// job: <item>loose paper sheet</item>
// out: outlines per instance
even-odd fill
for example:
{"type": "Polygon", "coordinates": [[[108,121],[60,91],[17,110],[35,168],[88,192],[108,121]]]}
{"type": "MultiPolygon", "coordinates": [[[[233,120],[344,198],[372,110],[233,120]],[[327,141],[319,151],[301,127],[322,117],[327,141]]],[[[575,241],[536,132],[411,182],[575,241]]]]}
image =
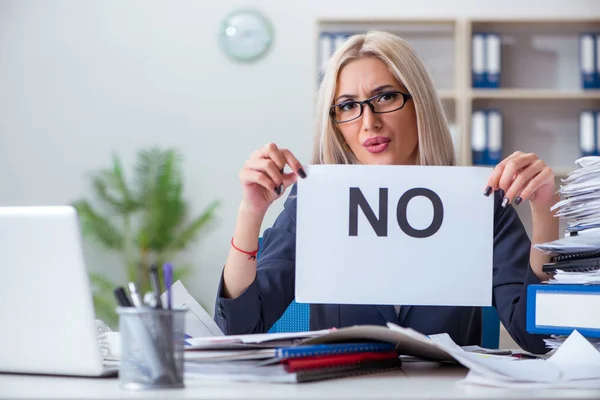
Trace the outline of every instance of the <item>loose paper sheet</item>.
{"type": "MultiPolygon", "coordinates": [[[[215,322],[199,303],[191,296],[183,284],[179,280],[171,285],[172,295],[172,308],[184,308],[188,310],[185,321],[185,332],[188,336],[195,337],[204,337],[223,336],[223,333],[215,322]]],[[[166,291],[161,297],[161,301],[166,305],[167,299],[166,291]]]]}
{"type": "Polygon", "coordinates": [[[350,165],[314,165],[307,168],[307,178],[298,181],[297,199],[296,300],[300,302],[322,303],[487,306],[491,305],[492,287],[493,215],[494,196],[486,197],[482,194],[492,168],[468,167],[350,165]],[[405,202],[407,207],[398,209],[398,202],[406,192],[418,194],[405,202]],[[363,197],[363,207],[350,207],[351,191],[355,199],[363,197]],[[442,205],[443,215],[434,213],[435,202],[442,205]],[[430,225],[432,235],[418,238],[430,225]],[[369,209],[377,231],[366,217],[369,209]],[[380,197],[384,200],[387,189],[387,205],[380,207],[380,197]],[[404,222],[405,231],[401,230],[398,215],[404,222]],[[379,211],[387,211],[387,225],[384,217],[379,211]],[[435,231],[435,221],[441,222],[435,231]]]}

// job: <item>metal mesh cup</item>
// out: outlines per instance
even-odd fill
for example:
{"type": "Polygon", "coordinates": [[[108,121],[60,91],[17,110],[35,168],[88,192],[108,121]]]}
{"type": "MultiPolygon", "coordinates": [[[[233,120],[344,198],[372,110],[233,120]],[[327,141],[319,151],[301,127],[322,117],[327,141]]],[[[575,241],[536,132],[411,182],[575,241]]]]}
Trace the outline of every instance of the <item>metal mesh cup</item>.
{"type": "Polygon", "coordinates": [[[117,311],[119,315],[119,327],[121,334],[121,354],[119,372],[120,386],[126,389],[138,390],[143,389],[176,388],[184,388],[184,349],[185,309],[176,309],[170,310],[146,308],[124,307],[119,307],[117,311]]]}

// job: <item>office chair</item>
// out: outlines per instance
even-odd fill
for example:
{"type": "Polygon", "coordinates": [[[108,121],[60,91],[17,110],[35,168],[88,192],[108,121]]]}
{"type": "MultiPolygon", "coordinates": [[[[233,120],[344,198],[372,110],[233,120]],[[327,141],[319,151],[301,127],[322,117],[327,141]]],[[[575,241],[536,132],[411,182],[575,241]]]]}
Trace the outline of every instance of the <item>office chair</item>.
{"type": "MultiPolygon", "coordinates": [[[[270,328],[269,333],[304,332],[309,330],[310,310],[309,304],[299,303],[292,301],[284,313],[276,323],[270,328]]],[[[495,349],[499,348],[500,322],[496,309],[493,307],[484,307],[482,310],[482,331],[481,346],[485,348],[495,349]]],[[[260,255],[260,251],[262,243],[262,236],[259,240],[259,249],[257,259],[260,255]]]]}

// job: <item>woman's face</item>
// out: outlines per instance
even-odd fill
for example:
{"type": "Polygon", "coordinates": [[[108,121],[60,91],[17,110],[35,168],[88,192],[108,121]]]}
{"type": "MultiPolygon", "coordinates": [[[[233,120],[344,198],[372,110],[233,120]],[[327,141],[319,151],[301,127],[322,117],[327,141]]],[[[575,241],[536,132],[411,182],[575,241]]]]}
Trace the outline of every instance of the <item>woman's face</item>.
{"type": "MultiPolygon", "coordinates": [[[[408,100],[401,109],[385,113],[374,113],[368,104],[363,104],[362,116],[348,122],[336,123],[350,149],[361,164],[400,165],[416,165],[418,139],[416,117],[413,100],[408,100]]],[[[394,76],[382,61],[372,56],[352,61],[342,68],[338,77],[337,88],[334,99],[334,104],[343,104],[336,108],[335,119],[344,120],[357,116],[361,105],[349,103],[353,101],[360,101],[377,96],[371,102],[376,111],[392,110],[401,106],[404,100],[401,94],[392,94],[396,91],[407,93],[406,89],[394,76]]]]}

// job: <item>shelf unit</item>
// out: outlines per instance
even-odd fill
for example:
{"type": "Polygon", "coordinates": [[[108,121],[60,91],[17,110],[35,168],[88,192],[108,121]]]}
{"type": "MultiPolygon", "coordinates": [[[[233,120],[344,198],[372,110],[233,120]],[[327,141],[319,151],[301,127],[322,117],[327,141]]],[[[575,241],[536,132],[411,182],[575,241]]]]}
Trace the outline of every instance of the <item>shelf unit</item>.
{"type": "Polygon", "coordinates": [[[500,109],[503,113],[503,158],[516,149],[545,156],[544,161],[552,167],[559,179],[575,168],[574,161],[578,156],[579,114],[582,109],[600,109],[600,90],[584,90],[580,87],[578,35],[583,32],[600,32],[600,18],[586,19],[385,19],[372,19],[368,20],[336,18],[317,21],[317,55],[320,34],[342,32],[349,34],[375,29],[390,31],[406,39],[422,57],[435,83],[448,115],[449,121],[456,133],[455,142],[459,165],[471,165],[471,114],[475,108],[486,107],[500,109]],[[497,89],[472,89],[471,70],[471,57],[472,35],[476,32],[494,32],[501,36],[501,87],[497,89]]]}
{"type": "MultiPolygon", "coordinates": [[[[552,168],[559,181],[577,166],[573,163],[579,156],[579,119],[581,111],[588,109],[600,110],[600,90],[585,90],[581,88],[579,65],[579,35],[584,32],[600,32],[600,18],[578,19],[496,19],[492,18],[480,19],[375,19],[365,20],[336,18],[317,20],[316,51],[318,56],[321,34],[338,32],[357,33],[373,29],[383,30],[395,33],[407,40],[421,56],[432,77],[445,108],[452,131],[459,165],[472,165],[471,148],[471,116],[474,109],[491,108],[500,110],[503,116],[503,159],[514,151],[534,152],[552,168]],[[478,89],[472,87],[472,37],[473,33],[494,33],[500,35],[501,49],[501,70],[500,87],[496,89],[478,89]]],[[[528,221],[524,221],[529,233],[528,221]]],[[[521,206],[521,210],[529,208],[521,206]]]]}

